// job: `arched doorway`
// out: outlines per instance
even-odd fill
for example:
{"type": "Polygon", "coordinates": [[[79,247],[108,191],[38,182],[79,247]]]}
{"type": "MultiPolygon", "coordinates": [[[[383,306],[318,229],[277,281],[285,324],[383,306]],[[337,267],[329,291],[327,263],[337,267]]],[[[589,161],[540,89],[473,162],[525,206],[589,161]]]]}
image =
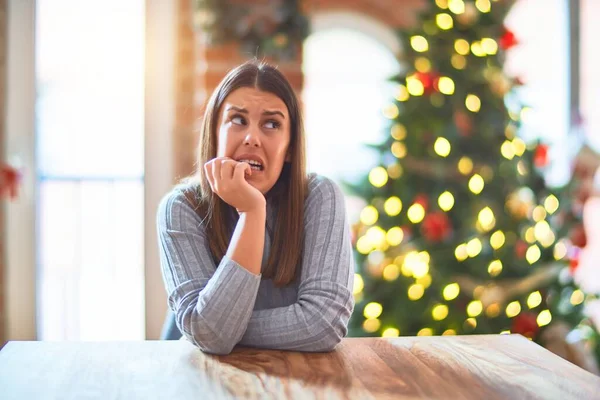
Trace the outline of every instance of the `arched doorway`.
{"type": "MultiPolygon", "coordinates": [[[[345,12],[330,12],[313,16],[312,33],[304,43],[303,65],[304,79],[303,97],[305,114],[309,169],[337,181],[352,181],[363,175],[377,163],[377,154],[366,147],[366,144],[380,142],[385,136],[385,120],[381,111],[392,97],[392,84],[386,80],[401,69],[397,57],[401,50],[398,39],[392,29],[364,15],[345,12]]],[[[354,213],[353,206],[349,213],[354,213]]]]}

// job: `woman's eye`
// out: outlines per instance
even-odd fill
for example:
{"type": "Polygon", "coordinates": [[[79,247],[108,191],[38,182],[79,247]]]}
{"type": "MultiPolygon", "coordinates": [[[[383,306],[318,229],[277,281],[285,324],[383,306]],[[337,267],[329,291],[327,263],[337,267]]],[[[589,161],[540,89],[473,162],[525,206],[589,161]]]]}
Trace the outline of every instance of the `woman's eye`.
{"type": "Polygon", "coordinates": [[[280,123],[278,121],[272,120],[270,120],[266,122],[265,125],[268,129],[276,129],[280,127],[280,123]]]}
{"type": "Polygon", "coordinates": [[[231,122],[237,125],[241,125],[245,124],[245,121],[243,117],[239,116],[235,116],[231,118],[231,122]]]}

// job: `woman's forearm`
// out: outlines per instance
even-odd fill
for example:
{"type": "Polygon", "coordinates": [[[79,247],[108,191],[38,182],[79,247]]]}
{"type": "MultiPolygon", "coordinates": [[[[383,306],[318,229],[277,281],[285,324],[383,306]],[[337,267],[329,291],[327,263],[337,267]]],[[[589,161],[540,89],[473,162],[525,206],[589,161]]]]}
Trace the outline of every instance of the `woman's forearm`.
{"type": "Polygon", "coordinates": [[[241,213],[229,245],[226,256],[233,260],[253,274],[260,275],[264,245],[266,213],[266,208],[262,207],[255,210],[241,213]]]}
{"type": "Polygon", "coordinates": [[[162,272],[168,294],[169,304],[176,316],[177,325],[184,335],[203,351],[213,354],[228,354],[240,340],[247,328],[247,324],[253,309],[260,284],[260,276],[256,275],[229,258],[224,257],[216,264],[209,248],[208,235],[201,218],[182,192],[176,190],[162,200],[157,213],[157,225],[162,272]]]}

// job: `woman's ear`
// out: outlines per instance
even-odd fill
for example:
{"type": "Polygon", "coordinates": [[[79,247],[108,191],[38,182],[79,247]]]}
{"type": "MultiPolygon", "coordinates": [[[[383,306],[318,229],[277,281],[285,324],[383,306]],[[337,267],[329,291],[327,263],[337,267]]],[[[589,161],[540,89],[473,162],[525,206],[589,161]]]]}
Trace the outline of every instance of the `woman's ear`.
{"type": "Polygon", "coordinates": [[[289,149],[286,154],[285,160],[283,161],[287,162],[291,162],[291,152],[289,149]]]}

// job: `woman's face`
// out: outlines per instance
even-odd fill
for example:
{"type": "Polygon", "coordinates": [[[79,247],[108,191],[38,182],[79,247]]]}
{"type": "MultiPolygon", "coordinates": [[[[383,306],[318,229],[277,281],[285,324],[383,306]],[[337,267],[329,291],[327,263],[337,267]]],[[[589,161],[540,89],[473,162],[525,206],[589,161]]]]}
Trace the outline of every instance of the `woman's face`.
{"type": "Polygon", "coordinates": [[[288,149],[290,142],[290,117],[285,103],[278,97],[271,93],[248,87],[242,87],[230,93],[224,101],[219,112],[217,131],[217,157],[228,157],[238,161],[250,162],[252,169],[252,175],[245,178],[251,185],[265,194],[274,186],[280,175],[285,161],[289,161],[288,149]]]}

